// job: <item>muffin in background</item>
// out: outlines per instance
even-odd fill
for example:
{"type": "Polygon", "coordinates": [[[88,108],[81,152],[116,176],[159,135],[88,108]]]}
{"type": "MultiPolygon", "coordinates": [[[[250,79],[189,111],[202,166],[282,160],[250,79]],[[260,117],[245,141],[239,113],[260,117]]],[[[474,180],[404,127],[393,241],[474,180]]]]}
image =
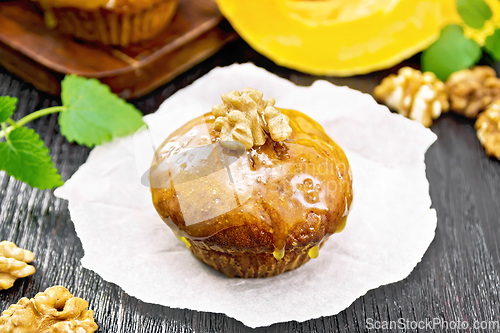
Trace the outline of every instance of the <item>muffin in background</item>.
{"type": "Polygon", "coordinates": [[[56,29],[61,32],[88,41],[98,42],[107,45],[127,46],[132,43],[143,41],[153,37],[168,25],[174,14],[178,4],[178,0],[33,0],[43,9],[47,26],[56,29]]]}

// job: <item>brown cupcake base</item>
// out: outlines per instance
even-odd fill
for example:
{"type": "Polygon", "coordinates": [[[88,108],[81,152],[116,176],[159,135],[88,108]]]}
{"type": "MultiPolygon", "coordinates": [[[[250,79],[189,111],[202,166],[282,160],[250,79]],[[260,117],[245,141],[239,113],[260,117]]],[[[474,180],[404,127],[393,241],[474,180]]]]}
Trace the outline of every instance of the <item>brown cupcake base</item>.
{"type": "MultiPolygon", "coordinates": [[[[121,13],[106,9],[102,9],[91,11],[87,11],[74,8],[53,8],[49,10],[54,16],[57,25],[57,29],[63,33],[70,34],[77,38],[90,41],[95,41],[107,45],[114,45],[127,46],[131,43],[134,43],[151,38],[158,33],[169,23],[173,16],[177,7],[178,0],[164,0],[157,3],[150,8],[134,13],[121,13]]],[[[46,11],[45,15],[51,15],[46,11]]]]}
{"type": "Polygon", "coordinates": [[[257,278],[270,277],[298,268],[310,260],[308,253],[309,248],[287,250],[283,258],[279,260],[275,259],[272,253],[233,252],[222,252],[198,247],[195,245],[190,247],[191,251],[197,258],[216,270],[224,274],[228,277],[257,278]]]}

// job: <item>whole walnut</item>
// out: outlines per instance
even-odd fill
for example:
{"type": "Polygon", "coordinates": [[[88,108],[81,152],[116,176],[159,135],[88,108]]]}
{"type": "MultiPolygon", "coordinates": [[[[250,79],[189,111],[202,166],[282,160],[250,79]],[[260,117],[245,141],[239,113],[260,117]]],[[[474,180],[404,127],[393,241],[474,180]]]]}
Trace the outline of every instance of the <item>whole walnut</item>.
{"type": "Polygon", "coordinates": [[[476,67],[459,71],[452,74],[446,82],[446,88],[448,92],[451,103],[451,110],[464,116],[470,118],[475,119],[481,111],[485,110],[488,105],[500,98],[500,80],[496,77],[496,73],[494,69],[488,66],[476,66],[476,67]]]}
{"type": "Polygon", "coordinates": [[[267,100],[263,100],[263,93],[253,88],[246,88],[241,91],[232,91],[221,96],[223,103],[212,106],[212,111],[216,119],[214,125],[214,129],[220,133],[219,137],[222,145],[232,149],[237,149],[238,145],[233,142],[240,142],[247,150],[255,146],[260,146],[264,145],[267,139],[266,132],[270,138],[275,141],[282,141],[289,137],[292,130],[289,124],[289,119],[274,106],[275,101],[272,97],[267,100]]]}
{"type": "Polygon", "coordinates": [[[4,311],[0,317],[0,333],[92,333],[96,331],[98,327],[93,318],[93,311],[87,309],[88,303],[83,299],[74,296],[65,288],[61,286],[53,286],[38,294],[33,298],[29,299],[25,297],[21,298],[17,304],[12,304],[9,308],[4,311]]]}
{"type": "Polygon", "coordinates": [[[17,279],[26,277],[35,273],[35,268],[28,264],[33,261],[35,257],[31,251],[25,250],[17,247],[14,243],[7,241],[2,241],[0,244],[0,290],[11,288],[17,279]]]}
{"type": "Polygon", "coordinates": [[[479,116],[475,124],[475,128],[477,132],[477,136],[479,140],[484,148],[488,156],[493,156],[500,160],[500,100],[497,101],[488,106],[487,110],[479,114],[479,116]]]}
{"type": "Polygon", "coordinates": [[[392,74],[382,80],[381,84],[375,88],[374,93],[375,98],[380,102],[385,104],[402,115],[418,122],[422,124],[426,127],[430,127],[435,119],[439,117],[442,112],[447,112],[449,108],[448,97],[444,87],[444,83],[437,79],[435,75],[431,72],[421,72],[409,67],[403,67],[398,71],[398,75],[392,74]]]}

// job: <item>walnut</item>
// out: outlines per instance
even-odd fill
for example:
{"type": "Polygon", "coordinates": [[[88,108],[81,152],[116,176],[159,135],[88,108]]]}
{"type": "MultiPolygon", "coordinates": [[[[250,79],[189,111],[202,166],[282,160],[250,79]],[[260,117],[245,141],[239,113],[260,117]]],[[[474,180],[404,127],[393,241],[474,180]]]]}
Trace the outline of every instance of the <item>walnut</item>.
{"type": "Polygon", "coordinates": [[[8,309],[3,312],[0,318],[0,332],[11,333],[26,333],[30,332],[51,333],[91,333],[97,330],[98,327],[94,321],[92,310],[87,310],[88,304],[84,299],[74,297],[66,288],[59,286],[54,286],[37,295],[31,299],[24,297],[16,304],[11,305],[8,309]]]}
{"type": "Polygon", "coordinates": [[[493,156],[500,160],[500,99],[488,106],[487,110],[479,114],[479,116],[475,124],[475,128],[477,132],[477,136],[479,140],[485,149],[488,156],[493,156]]]}
{"type": "Polygon", "coordinates": [[[32,252],[18,248],[13,242],[3,241],[0,244],[0,290],[7,289],[13,286],[14,282],[19,278],[23,278],[35,273],[35,268],[27,263],[34,261],[34,256],[32,252]]]}
{"type": "Polygon", "coordinates": [[[448,98],[445,88],[444,83],[438,80],[434,74],[430,72],[423,73],[409,67],[404,67],[399,70],[397,75],[392,74],[382,80],[381,84],[375,88],[374,93],[375,98],[406,117],[419,122],[425,126],[430,127],[434,119],[438,118],[442,112],[447,112],[449,108],[448,98]]]}
{"type": "Polygon", "coordinates": [[[448,90],[451,103],[451,110],[467,117],[475,119],[479,113],[485,109],[488,105],[497,99],[500,99],[500,80],[496,77],[496,73],[494,69],[488,66],[477,66],[470,70],[466,69],[453,73],[448,79],[446,83],[446,89],[448,90]]]}
{"type": "Polygon", "coordinates": [[[231,149],[236,149],[239,144],[234,144],[235,141],[244,145],[247,150],[255,146],[260,146],[264,144],[267,138],[266,133],[275,141],[282,141],[286,139],[290,136],[292,130],[290,126],[288,117],[282,114],[278,109],[274,107],[275,101],[272,97],[266,101],[262,100],[263,92],[251,88],[244,88],[241,93],[237,91],[232,91],[221,96],[223,103],[212,107],[212,111],[216,119],[214,123],[214,129],[220,132],[219,137],[222,144],[231,149]]]}

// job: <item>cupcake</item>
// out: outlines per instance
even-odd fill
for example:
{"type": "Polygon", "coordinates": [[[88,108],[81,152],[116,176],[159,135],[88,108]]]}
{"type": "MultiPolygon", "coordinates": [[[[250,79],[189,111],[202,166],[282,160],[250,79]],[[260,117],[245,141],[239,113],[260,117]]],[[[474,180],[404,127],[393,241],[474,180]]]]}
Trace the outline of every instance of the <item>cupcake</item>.
{"type": "Polygon", "coordinates": [[[84,40],[99,42],[106,45],[115,45],[124,46],[151,38],[163,29],[170,21],[176,9],[179,0],[34,0],[43,9],[47,26],[51,28],[55,27],[62,32],[84,40]]]}
{"type": "Polygon", "coordinates": [[[319,249],[330,236],[344,229],[352,200],[352,180],[348,160],[339,146],[327,136],[321,126],[309,117],[297,111],[277,108],[273,99],[263,100],[263,93],[249,87],[240,92],[233,91],[222,96],[223,104],[213,106],[211,112],[190,121],[170,135],[158,149],[150,170],[150,181],[153,204],[161,217],[198,259],[229,277],[257,278],[274,276],[299,267],[319,254],[319,249]]]}

